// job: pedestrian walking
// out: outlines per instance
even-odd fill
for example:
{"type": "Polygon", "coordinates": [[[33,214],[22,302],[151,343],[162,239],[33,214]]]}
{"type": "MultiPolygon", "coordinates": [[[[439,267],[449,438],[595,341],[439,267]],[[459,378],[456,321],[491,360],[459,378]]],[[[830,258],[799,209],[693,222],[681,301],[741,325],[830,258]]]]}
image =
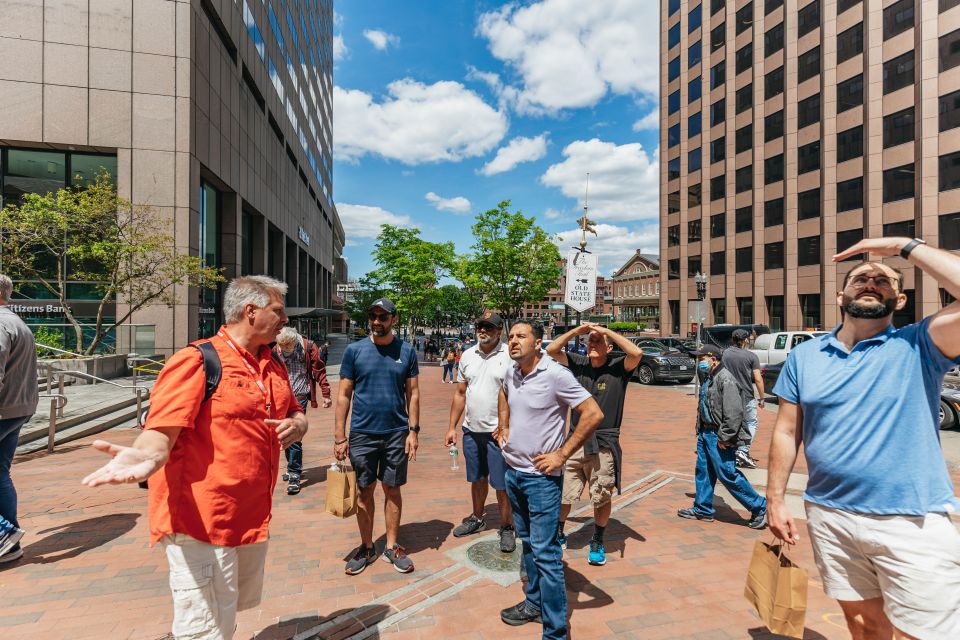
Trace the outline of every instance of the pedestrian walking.
{"type": "Polygon", "coordinates": [[[713,505],[715,486],[718,479],[735,499],[751,513],[748,527],[761,530],[767,523],[767,507],[765,498],[759,495],[735,464],[736,447],[747,436],[743,421],[744,409],[742,394],[737,382],[721,361],[721,349],[711,345],[705,345],[699,350],[690,353],[698,359],[698,370],[706,374],[700,387],[696,425],[697,439],[697,458],[695,472],[695,497],[693,507],[678,509],[678,517],[714,522],[715,509],[713,505]]]}
{"type": "Polygon", "coordinates": [[[20,542],[25,532],[19,525],[17,517],[17,494],[11,475],[11,467],[21,428],[35,413],[39,398],[37,380],[37,355],[33,334],[21,319],[7,306],[12,295],[13,283],[8,276],[0,274],[0,564],[14,562],[23,556],[20,542]]]}
{"type": "Polygon", "coordinates": [[[223,298],[225,323],[211,339],[179,351],[166,362],[151,393],[151,408],[143,431],[129,448],[97,439],[92,446],[113,457],[108,463],[82,480],[86,486],[133,483],[149,478],[148,512],[151,544],[161,543],[166,551],[174,609],[172,632],[176,638],[231,639],[235,633],[237,612],[257,606],[261,600],[273,490],[277,481],[280,449],[302,440],[309,426],[292,393],[284,365],[269,347],[288,320],[283,308],[287,285],[266,276],[243,276],[230,281],[223,298]],[[219,363],[221,378],[211,396],[206,399],[208,358],[219,363]]]}
{"type": "Polygon", "coordinates": [[[733,345],[723,351],[722,360],[725,369],[731,373],[742,393],[744,405],[744,426],[746,433],[742,443],[738,445],[735,456],[737,466],[752,469],[756,468],[756,460],[750,454],[750,447],[756,435],[758,426],[758,410],[764,407],[765,390],[757,354],[745,348],[751,334],[742,328],[732,332],[733,345]],[[753,395],[756,388],[757,396],[753,395]]]}
{"type": "MultiPolygon", "coordinates": [[[[565,522],[573,505],[587,488],[594,510],[594,532],[589,544],[588,563],[599,567],[605,564],[604,534],[611,512],[613,490],[621,491],[622,450],[619,441],[626,390],[633,372],[640,362],[644,351],[626,337],[597,324],[588,322],[570,330],[546,348],[546,354],[571,370],[579,383],[593,396],[603,413],[603,419],[592,436],[567,461],[564,468],[562,501],[557,535],[561,547],[566,548],[565,522]],[[576,337],[586,335],[587,355],[564,353],[562,346],[576,337]],[[626,355],[613,358],[609,357],[615,343],[626,355]]],[[[573,415],[570,436],[576,431],[579,416],[573,415]]]]}
{"type": "MultiPolygon", "coordinates": [[[[284,327],[278,335],[275,350],[283,360],[287,368],[290,385],[301,410],[306,414],[308,402],[312,408],[318,408],[317,389],[319,385],[324,409],[332,405],[330,386],[327,380],[325,362],[322,358],[316,343],[302,336],[292,327],[284,327]]],[[[302,443],[298,441],[285,449],[286,469],[282,479],[288,483],[287,495],[299,494],[303,465],[302,459],[303,455],[302,443]]]]}
{"type": "Polygon", "coordinates": [[[495,437],[501,444],[506,465],[505,480],[518,536],[522,542],[523,562],[528,579],[525,585],[525,600],[500,612],[503,623],[515,626],[531,622],[542,622],[544,640],[567,638],[567,601],[561,549],[556,533],[559,521],[562,485],[562,470],[567,460],[584,445],[604,417],[596,401],[576,380],[571,372],[541,351],[543,327],[536,323],[520,319],[511,326],[508,345],[513,366],[508,372],[500,393],[500,418],[495,437]],[[578,427],[569,438],[565,437],[566,416],[571,408],[578,416],[578,427]]]}
{"type": "Polygon", "coordinates": [[[499,315],[489,310],[474,322],[479,343],[465,351],[461,357],[456,389],[451,404],[449,425],[445,440],[446,447],[457,445],[457,426],[462,417],[462,450],[465,462],[467,481],[471,484],[472,513],[453,530],[454,537],[462,537],[482,531],[486,528],[484,509],[490,485],[494,488],[500,513],[499,542],[501,553],[512,553],[516,547],[516,535],[512,520],[512,513],[505,485],[505,464],[499,444],[493,437],[499,421],[498,407],[500,390],[512,363],[506,345],[501,342],[503,321],[499,315]]]}
{"type": "Polygon", "coordinates": [[[442,383],[447,383],[448,376],[451,384],[453,384],[455,380],[454,375],[454,364],[456,357],[456,350],[454,344],[450,344],[445,347],[441,356],[443,366],[442,379],[442,383]]]}
{"type": "MultiPolygon", "coordinates": [[[[773,391],[781,400],[771,446],[767,494],[772,534],[792,545],[799,539],[799,529],[784,502],[785,489],[802,441],[809,477],[804,495],[808,532],[825,593],[838,600],[853,638],[917,638],[943,640],[960,638],[960,535],[950,517],[960,507],[938,439],[939,392],[945,372],[960,361],[960,303],[955,301],[919,322],[895,329],[892,315],[907,304],[903,273],[884,262],[865,262],[848,271],[836,296],[843,322],[830,333],[807,341],[791,351],[773,391]]],[[[864,252],[882,258],[900,256],[924,273],[923,283],[960,299],[960,256],[931,247],[918,238],[867,238],[833,257],[836,262],[864,252]]]]}
{"type": "Polygon", "coordinates": [[[370,338],[350,344],[344,352],[340,370],[340,383],[336,410],[334,452],[337,460],[348,458],[356,473],[359,496],[357,518],[361,544],[345,566],[346,575],[357,575],[377,558],[372,536],[375,511],[374,492],[379,479],[385,496],[384,509],[386,544],[382,557],[401,573],[413,572],[414,564],[398,541],[402,507],[401,487],[407,482],[409,461],[415,460],[418,447],[419,411],[418,362],[412,345],[393,336],[393,328],[398,319],[396,307],[390,299],[380,298],[368,308],[370,338]],[[351,412],[350,433],[346,435],[347,412],[351,412]]]}
{"type": "Polygon", "coordinates": [[[323,361],[324,365],[328,362],[329,356],[329,351],[331,344],[330,340],[328,339],[323,342],[321,347],[319,349],[319,358],[323,361]]]}

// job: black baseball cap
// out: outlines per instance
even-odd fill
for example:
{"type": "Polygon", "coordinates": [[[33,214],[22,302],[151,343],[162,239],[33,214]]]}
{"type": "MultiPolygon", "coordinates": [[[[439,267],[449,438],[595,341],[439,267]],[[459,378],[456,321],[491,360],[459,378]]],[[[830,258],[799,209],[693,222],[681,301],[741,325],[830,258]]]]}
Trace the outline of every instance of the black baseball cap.
{"type": "Polygon", "coordinates": [[[691,350],[690,355],[695,357],[702,356],[712,356],[720,359],[722,356],[722,349],[714,345],[704,344],[698,350],[692,351],[691,350]]]}
{"type": "Polygon", "coordinates": [[[481,317],[476,319],[474,323],[476,327],[483,324],[488,324],[498,328],[502,328],[503,324],[502,318],[497,313],[490,310],[485,310],[481,317]]]}
{"type": "Polygon", "coordinates": [[[391,315],[396,315],[397,312],[395,304],[389,299],[384,297],[377,300],[372,303],[368,309],[368,311],[373,309],[379,307],[391,315]]]}

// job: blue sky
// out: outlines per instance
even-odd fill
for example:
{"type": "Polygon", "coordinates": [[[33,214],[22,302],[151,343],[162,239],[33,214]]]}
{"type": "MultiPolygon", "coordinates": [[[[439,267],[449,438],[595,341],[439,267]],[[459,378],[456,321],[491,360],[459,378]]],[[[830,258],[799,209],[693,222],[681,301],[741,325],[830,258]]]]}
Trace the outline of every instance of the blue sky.
{"type": "Polygon", "coordinates": [[[348,239],[345,251],[352,279],[374,268],[370,255],[380,223],[418,227],[427,241],[454,241],[460,253],[469,251],[474,216],[507,199],[551,233],[564,249],[574,244],[575,222],[582,212],[586,173],[590,172],[590,217],[598,222],[598,237],[589,236],[590,248],[599,254],[601,271],[608,275],[637,249],[657,253],[658,145],[657,114],[659,35],[658,3],[651,0],[548,0],[514,3],[456,0],[340,0],[335,4],[334,133],[334,196],[348,239]]]}

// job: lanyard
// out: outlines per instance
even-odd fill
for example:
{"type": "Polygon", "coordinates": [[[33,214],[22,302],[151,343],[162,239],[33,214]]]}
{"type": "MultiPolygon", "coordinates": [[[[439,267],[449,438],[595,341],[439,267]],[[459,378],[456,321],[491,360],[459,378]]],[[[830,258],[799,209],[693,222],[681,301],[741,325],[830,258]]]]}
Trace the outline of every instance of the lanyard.
{"type": "Polygon", "coordinates": [[[271,409],[271,405],[267,390],[258,373],[250,363],[248,359],[241,353],[239,349],[225,330],[220,330],[217,335],[223,339],[237,354],[248,370],[263,395],[266,409],[269,415],[271,409]]]}

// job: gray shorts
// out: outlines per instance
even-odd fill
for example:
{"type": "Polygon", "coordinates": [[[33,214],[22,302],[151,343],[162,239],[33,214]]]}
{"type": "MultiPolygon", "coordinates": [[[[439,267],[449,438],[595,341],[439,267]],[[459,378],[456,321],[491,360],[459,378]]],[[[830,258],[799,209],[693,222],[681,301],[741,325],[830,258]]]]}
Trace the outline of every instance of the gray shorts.
{"type": "Polygon", "coordinates": [[[400,487],[406,483],[409,458],[405,450],[405,442],[409,432],[405,430],[381,434],[374,434],[349,432],[349,456],[351,464],[357,475],[357,487],[364,488],[371,485],[377,480],[393,487],[400,487]]]}

